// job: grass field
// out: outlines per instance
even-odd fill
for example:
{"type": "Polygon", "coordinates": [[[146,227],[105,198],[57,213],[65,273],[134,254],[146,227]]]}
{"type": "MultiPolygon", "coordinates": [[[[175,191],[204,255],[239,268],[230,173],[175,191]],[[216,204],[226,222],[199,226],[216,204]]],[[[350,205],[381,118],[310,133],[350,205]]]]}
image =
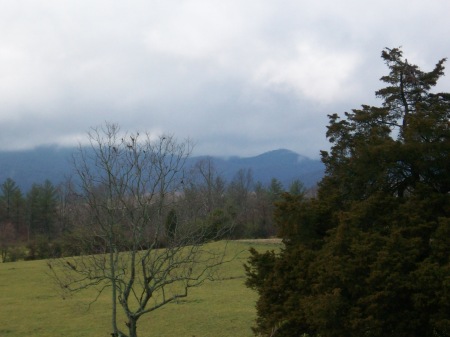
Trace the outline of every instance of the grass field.
{"type": "MultiPolygon", "coordinates": [[[[45,261],[23,261],[19,262],[0,264],[0,337],[55,337],[59,336],[72,337],[88,336],[109,337],[111,331],[109,293],[103,294],[96,302],[89,306],[94,297],[94,292],[86,291],[64,299],[48,274],[45,261]]],[[[180,336],[197,337],[252,337],[251,327],[255,318],[255,308],[256,294],[245,287],[243,264],[248,256],[248,248],[252,246],[260,251],[279,249],[282,245],[276,241],[236,241],[229,244],[229,251],[231,255],[239,253],[238,257],[221,268],[222,280],[205,283],[199,287],[191,289],[189,296],[177,303],[172,303],[154,312],[142,317],[138,323],[138,333],[140,337],[176,337],[180,336]]]]}

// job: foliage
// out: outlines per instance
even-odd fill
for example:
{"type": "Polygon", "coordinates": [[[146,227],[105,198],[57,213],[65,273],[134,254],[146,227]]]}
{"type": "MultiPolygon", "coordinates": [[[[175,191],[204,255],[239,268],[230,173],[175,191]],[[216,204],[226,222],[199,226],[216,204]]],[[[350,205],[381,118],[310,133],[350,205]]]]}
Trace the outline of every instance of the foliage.
{"type": "Polygon", "coordinates": [[[29,233],[30,237],[41,235],[45,235],[49,237],[54,237],[56,233],[56,229],[57,201],[57,193],[56,189],[48,179],[42,184],[34,184],[27,195],[27,200],[28,210],[27,218],[29,229],[29,233]]]}
{"type": "Polygon", "coordinates": [[[4,262],[8,262],[12,260],[9,258],[11,246],[13,246],[14,241],[15,237],[15,229],[12,224],[13,223],[7,222],[5,223],[0,223],[0,257],[3,263],[4,262]]]}
{"type": "Polygon", "coordinates": [[[168,214],[166,220],[166,231],[168,239],[171,241],[175,239],[177,226],[178,221],[176,211],[173,209],[171,209],[168,214]]]}
{"type": "Polygon", "coordinates": [[[25,257],[26,260],[34,260],[51,258],[58,257],[62,256],[62,249],[59,241],[49,241],[47,237],[40,235],[29,241],[26,246],[27,250],[27,254],[25,257]]]}
{"type": "Polygon", "coordinates": [[[284,188],[282,184],[278,179],[274,178],[272,178],[268,190],[269,196],[271,200],[273,203],[277,201],[280,197],[284,190],[284,188]]]}
{"type": "Polygon", "coordinates": [[[299,198],[288,194],[276,205],[276,223],[287,247],[279,254],[253,252],[247,266],[247,285],[259,293],[256,333],[268,336],[298,336],[302,335],[330,337],[347,336],[399,337],[450,336],[450,282],[450,262],[448,252],[450,245],[450,189],[448,169],[450,165],[450,94],[429,92],[443,73],[445,60],[440,60],[431,72],[424,72],[404,59],[400,49],[385,49],[381,55],[391,72],[380,79],[388,85],[375,94],[384,101],[381,107],[365,106],[345,113],[344,119],[336,114],[330,116],[327,136],[332,145],[330,152],[322,151],[322,159],[326,167],[326,174],[320,184],[316,199],[299,198]]]}

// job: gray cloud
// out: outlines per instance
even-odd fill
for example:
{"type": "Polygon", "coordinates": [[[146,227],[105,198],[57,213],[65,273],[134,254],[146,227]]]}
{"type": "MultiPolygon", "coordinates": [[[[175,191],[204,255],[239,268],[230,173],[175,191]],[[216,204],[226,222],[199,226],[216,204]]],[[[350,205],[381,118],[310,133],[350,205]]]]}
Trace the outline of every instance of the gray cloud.
{"type": "MultiPolygon", "coordinates": [[[[382,48],[402,46],[408,59],[428,70],[441,58],[450,55],[450,46],[443,40],[450,32],[447,16],[450,4],[447,0],[355,1],[255,1],[183,0],[110,2],[106,1],[49,1],[17,0],[2,3],[0,12],[0,150],[26,148],[46,144],[71,145],[82,139],[89,128],[107,121],[117,122],[126,130],[144,129],[154,133],[172,132],[179,138],[189,137],[196,141],[196,154],[251,155],[281,147],[289,148],[312,157],[318,157],[319,150],[328,147],[325,135],[328,114],[345,112],[362,104],[378,104],[372,93],[382,85],[378,80],[386,70],[379,56],[382,48]]],[[[450,80],[446,77],[438,89],[448,91],[450,80]]]]}

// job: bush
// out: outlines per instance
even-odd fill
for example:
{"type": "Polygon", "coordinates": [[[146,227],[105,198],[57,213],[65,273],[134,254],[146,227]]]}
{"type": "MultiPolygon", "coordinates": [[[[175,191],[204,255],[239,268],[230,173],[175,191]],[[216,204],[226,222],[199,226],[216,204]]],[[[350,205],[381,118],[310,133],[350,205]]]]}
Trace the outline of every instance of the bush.
{"type": "Polygon", "coordinates": [[[24,247],[22,246],[13,246],[9,248],[6,254],[3,259],[3,262],[14,262],[25,259],[26,255],[26,251],[24,247]]]}
{"type": "Polygon", "coordinates": [[[27,245],[28,252],[25,257],[25,260],[34,260],[51,258],[58,257],[62,256],[62,251],[60,243],[50,241],[49,239],[43,236],[37,236],[34,240],[30,241],[27,245]]]}

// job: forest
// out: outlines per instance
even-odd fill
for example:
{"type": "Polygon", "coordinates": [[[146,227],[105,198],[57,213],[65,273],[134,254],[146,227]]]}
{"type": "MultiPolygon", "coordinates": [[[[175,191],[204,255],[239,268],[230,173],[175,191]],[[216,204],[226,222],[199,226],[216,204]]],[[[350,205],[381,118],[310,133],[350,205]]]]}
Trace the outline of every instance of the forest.
{"type": "MultiPolygon", "coordinates": [[[[81,253],[81,247],[74,246],[74,239],[81,227],[79,213],[82,204],[80,196],[75,191],[75,184],[70,181],[55,186],[49,179],[41,184],[33,184],[28,193],[23,193],[17,183],[9,177],[0,186],[0,248],[2,262],[9,262],[23,259],[32,260],[59,256],[76,255],[81,253]]],[[[275,232],[272,215],[274,202],[281,197],[283,192],[288,191],[293,194],[300,194],[305,192],[302,182],[296,180],[285,188],[281,182],[274,177],[268,186],[254,180],[250,169],[238,171],[233,180],[228,183],[216,170],[211,160],[202,158],[192,167],[183,179],[182,191],[177,195],[176,211],[180,213],[189,208],[192,222],[201,223],[206,226],[217,226],[228,223],[233,225],[232,238],[264,238],[274,236],[275,232]]]]}

